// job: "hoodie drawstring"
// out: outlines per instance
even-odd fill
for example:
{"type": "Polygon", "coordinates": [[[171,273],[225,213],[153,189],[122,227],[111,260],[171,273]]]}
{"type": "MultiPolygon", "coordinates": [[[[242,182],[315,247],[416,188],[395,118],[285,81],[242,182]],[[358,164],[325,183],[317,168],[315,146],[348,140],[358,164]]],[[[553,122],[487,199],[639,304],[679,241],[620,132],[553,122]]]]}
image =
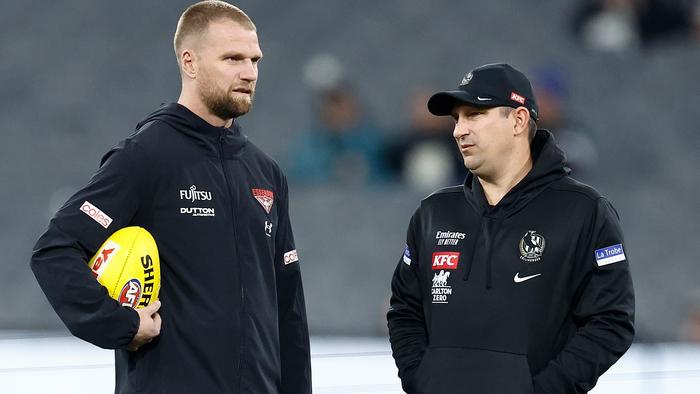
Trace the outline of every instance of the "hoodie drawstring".
{"type": "Polygon", "coordinates": [[[470,243],[470,247],[472,252],[470,257],[466,263],[465,272],[463,277],[463,281],[467,281],[469,278],[473,264],[473,262],[476,252],[476,248],[481,237],[483,218],[486,213],[484,210],[479,216],[475,227],[476,231],[476,235],[472,237],[472,241],[470,243]]]}
{"type": "MultiPolygon", "coordinates": [[[[486,228],[486,246],[485,244],[486,252],[485,266],[486,276],[486,289],[490,289],[493,288],[492,270],[492,256],[494,247],[494,243],[492,238],[492,234],[495,230],[499,228],[503,219],[499,218],[491,229],[494,231],[489,231],[486,228]]],[[[477,233],[470,245],[472,250],[471,257],[466,263],[465,272],[463,278],[464,282],[468,280],[472,269],[477,247],[484,230],[482,227],[486,213],[484,211],[479,217],[476,225],[477,233]]]]}

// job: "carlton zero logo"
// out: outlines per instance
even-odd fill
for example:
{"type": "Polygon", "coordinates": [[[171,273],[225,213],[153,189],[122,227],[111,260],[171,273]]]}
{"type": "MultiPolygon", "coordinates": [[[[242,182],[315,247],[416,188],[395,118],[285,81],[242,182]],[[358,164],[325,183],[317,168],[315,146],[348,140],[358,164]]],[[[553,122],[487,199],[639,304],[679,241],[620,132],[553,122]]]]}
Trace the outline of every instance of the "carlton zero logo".
{"type": "MultiPolygon", "coordinates": [[[[207,191],[197,190],[197,186],[193,185],[187,190],[179,190],[179,199],[193,203],[197,201],[212,201],[212,193],[207,191]]],[[[180,213],[183,214],[190,215],[194,217],[208,216],[212,217],[215,216],[215,212],[214,208],[204,207],[180,207],[180,213]]]]}
{"type": "Polygon", "coordinates": [[[451,286],[448,286],[448,280],[451,274],[451,271],[440,270],[439,274],[436,272],[432,280],[432,289],[431,287],[432,303],[435,304],[448,304],[448,299],[452,294],[452,290],[451,286]]]}
{"type": "Polygon", "coordinates": [[[90,217],[98,223],[104,228],[108,228],[112,221],[112,219],[98,208],[86,200],[80,208],[81,211],[90,217]]]}
{"type": "Polygon", "coordinates": [[[453,270],[457,269],[459,261],[460,252],[437,252],[432,254],[432,270],[441,270],[445,269],[449,270],[453,270]]]}
{"type": "Polygon", "coordinates": [[[533,230],[529,230],[521,239],[519,243],[520,257],[521,260],[527,262],[536,262],[540,260],[545,250],[546,242],[544,237],[533,230]]]}

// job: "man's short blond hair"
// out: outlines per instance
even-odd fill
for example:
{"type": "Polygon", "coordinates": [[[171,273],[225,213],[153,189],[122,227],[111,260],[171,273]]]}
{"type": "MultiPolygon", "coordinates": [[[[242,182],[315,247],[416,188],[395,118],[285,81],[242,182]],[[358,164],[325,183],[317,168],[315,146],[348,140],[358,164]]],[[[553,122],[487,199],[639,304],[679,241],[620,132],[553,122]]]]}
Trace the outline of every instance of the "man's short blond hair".
{"type": "Polygon", "coordinates": [[[210,23],[223,19],[229,19],[239,24],[245,28],[255,31],[256,27],[247,14],[237,7],[223,1],[217,0],[205,0],[192,5],[185,10],[181,16],[178,22],[174,37],[174,47],[179,63],[180,59],[180,53],[183,47],[185,41],[193,37],[203,36],[210,23]]]}

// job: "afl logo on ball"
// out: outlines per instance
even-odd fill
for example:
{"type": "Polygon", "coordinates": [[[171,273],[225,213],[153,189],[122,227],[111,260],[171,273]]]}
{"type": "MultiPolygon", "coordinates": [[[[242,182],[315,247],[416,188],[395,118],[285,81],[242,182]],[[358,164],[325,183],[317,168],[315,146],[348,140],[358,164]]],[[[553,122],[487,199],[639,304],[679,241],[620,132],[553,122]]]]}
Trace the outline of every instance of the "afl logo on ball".
{"type": "Polygon", "coordinates": [[[545,248],[546,242],[543,236],[537,233],[533,230],[529,230],[521,239],[519,245],[520,252],[521,254],[520,259],[526,262],[536,262],[540,260],[543,254],[545,248]]]}
{"type": "Polygon", "coordinates": [[[141,297],[141,285],[138,279],[131,279],[125,284],[120,293],[118,301],[123,306],[128,306],[134,308],[136,307],[141,297]]]}

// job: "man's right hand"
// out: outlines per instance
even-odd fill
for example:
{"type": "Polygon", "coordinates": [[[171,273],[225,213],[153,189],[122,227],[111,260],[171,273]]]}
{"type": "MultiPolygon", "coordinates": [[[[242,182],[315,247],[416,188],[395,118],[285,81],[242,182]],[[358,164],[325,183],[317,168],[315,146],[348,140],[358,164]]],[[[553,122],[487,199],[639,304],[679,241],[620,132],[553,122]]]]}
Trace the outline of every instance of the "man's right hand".
{"type": "Polygon", "coordinates": [[[150,305],[141,309],[136,310],[140,319],[138,330],[131,342],[127,347],[127,350],[132,351],[136,351],[141,346],[150,342],[160,334],[161,324],[161,317],[157,312],[161,305],[160,301],[155,301],[150,305]]]}

